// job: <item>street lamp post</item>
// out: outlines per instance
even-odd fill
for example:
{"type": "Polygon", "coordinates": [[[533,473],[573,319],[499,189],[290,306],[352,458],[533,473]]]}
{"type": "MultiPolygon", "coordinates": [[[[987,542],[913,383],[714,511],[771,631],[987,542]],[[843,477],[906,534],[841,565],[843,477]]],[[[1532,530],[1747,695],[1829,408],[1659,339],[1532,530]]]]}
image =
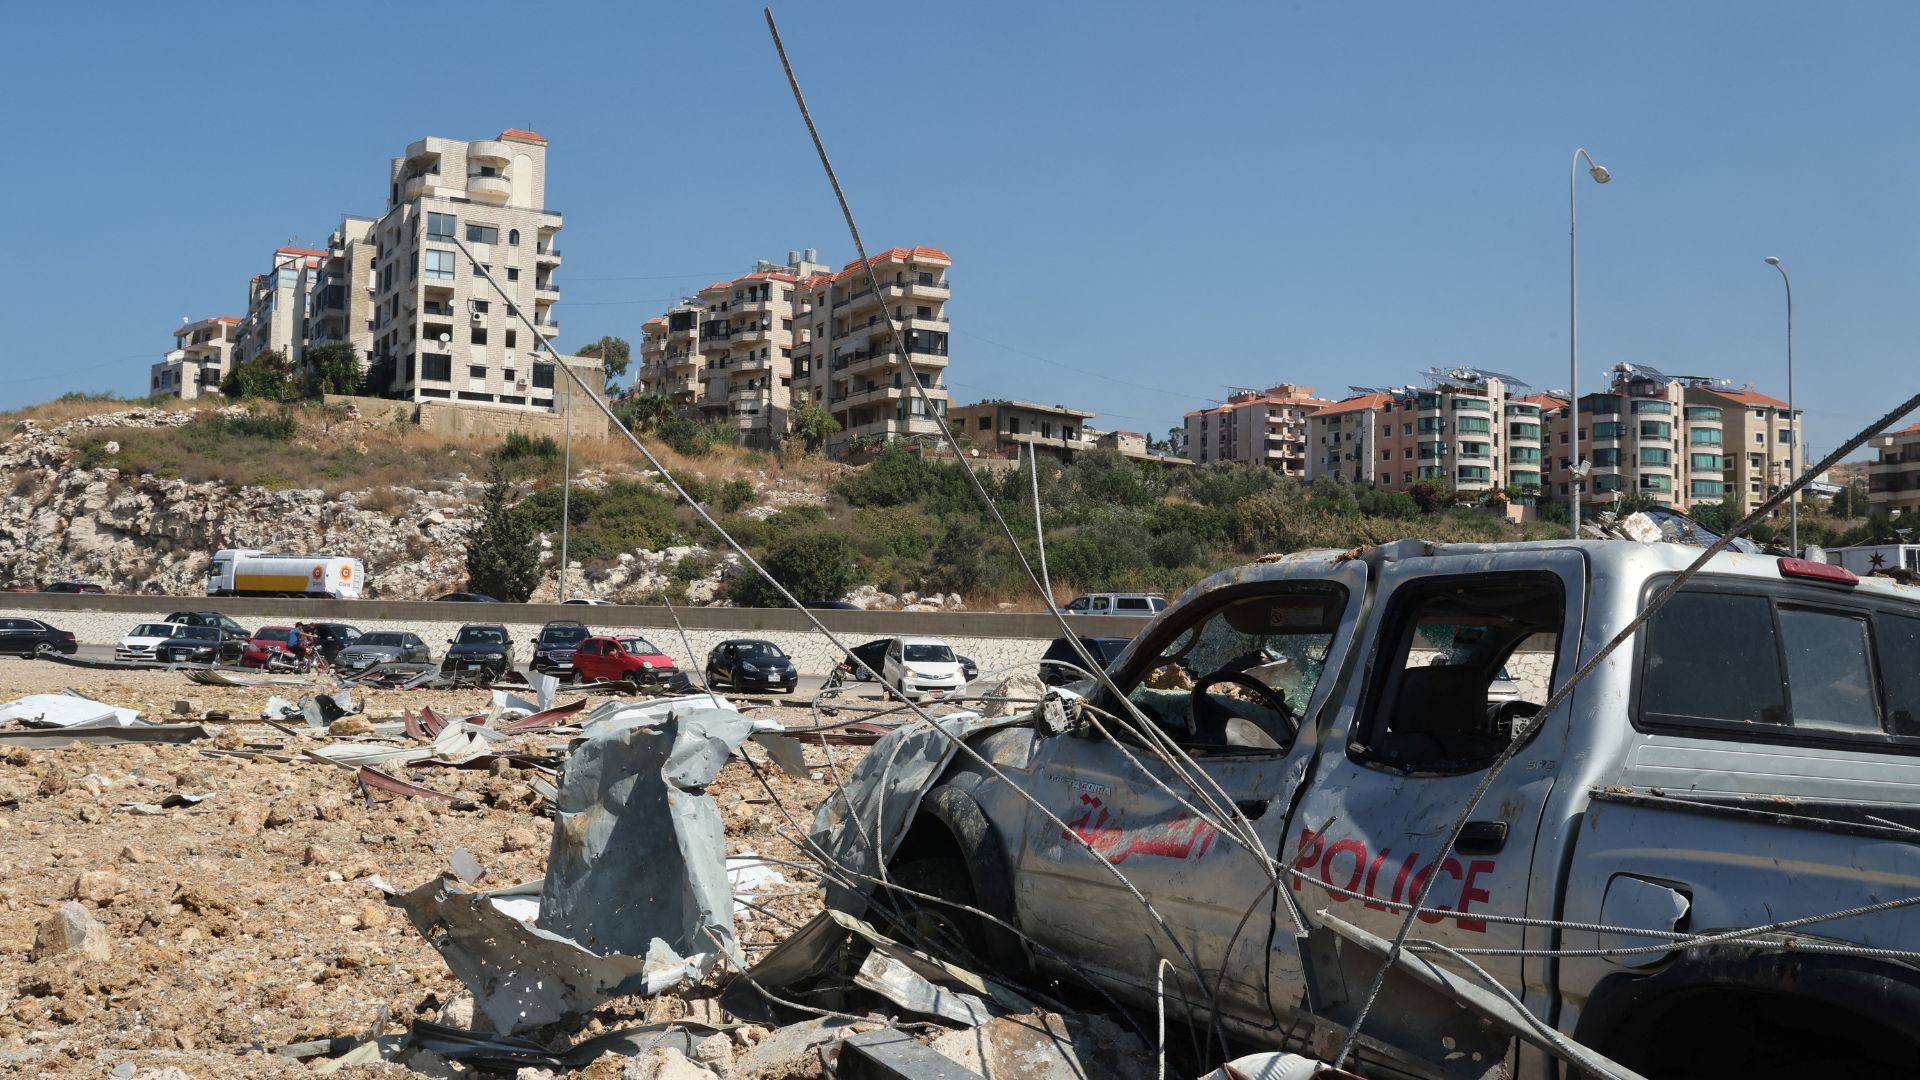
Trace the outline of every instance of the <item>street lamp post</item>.
{"type": "MultiPolygon", "coordinates": [[[[1786,299],[1786,348],[1789,442],[1789,484],[1797,480],[1800,442],[1799,420],[1794,405],[1792,309],[1791,282],[1780,258],[1768,256],[1764,261],[1779,271],[1785,287],[1786,299]]],[[[1789,501],[1791,546],[1795,555],[1799,553],[1797,522],[1798,496],[1789,501]]],[[[1774,450],[1770,445],[1768,450],[1769,460],[1774,450]]]]}
{"type": "Polygon", "coordinates": [[[564,428],[563,499],[562,512],[562,539],[560,557],[558,599],[563,603],[568,599],[569,569],[568,541],[570,525],[571,429],[572,400],[574,393],[573,380],[569,377],[566,381],[566,398],[564,428]]]}
{"type": "MultiPolygon", "coordinates": [[[[1580,450],[1578,432],[1578,303],[1577,274],[1577,182],[1579,161],[1583,156],[1587,160],[1590,175],[1596,183],[1605,184],[1611,179],[1608,170],[1596,163],[1585,148],[1575,150],[1570,166],[1569,191],[1570,243],[1569,248],[1570,272],[1570,350],[1569,413],[1570,463],[1579,460],[1580,450]]],[[[1570,468],[1569,481],[1571,534],[1574,539],[1579,539],[1581,521],[1580,478],[1570,468]]]]}

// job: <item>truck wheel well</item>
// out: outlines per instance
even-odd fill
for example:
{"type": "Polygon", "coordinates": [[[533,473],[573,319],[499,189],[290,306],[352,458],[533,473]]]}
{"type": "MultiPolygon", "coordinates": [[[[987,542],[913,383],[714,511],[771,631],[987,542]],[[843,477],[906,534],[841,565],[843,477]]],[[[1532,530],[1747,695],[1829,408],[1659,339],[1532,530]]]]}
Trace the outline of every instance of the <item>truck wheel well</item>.
{"type": "MultiPolygon", "coordinates": [[[[1014,924],[1013,887],[1011,869],[998,831],[969,794],[947,783],[935,787],[923,797],[919,811],[889,864],[904,869],[914,866],[913,876],[927,882],[952,881],[954,887],[946,890],[921,890],[973,906],[1008,924],[1014,924]]],[[[1022,971],[1029,962],[1024,945],[1017,936],[989,921],[967,916],[975,940],[995,964],[1006,971],[1022,971]]]]}
{"type": "Polygon", "coordinates": [[[1578,1036],[1615,1060],[1651,1078],[1685,1077],[1689,1080],[1742,1080],[1811,1075],[1835,1068],[1858,1075],[1894,1075],[1920,1054],[1909,1020],[1920,990],[1878,967],[1846,958],[1806,964],[1774,953],[1736,960],[1688,959],[1655,976],[1619,986],[1619,996],[1607,994],[1606,982],[1596,988],[1595,1009],[1583,1012],[1578,1036]],[[1588,1031],[1603,1026],[1604,1036],[1588,1031]]]}

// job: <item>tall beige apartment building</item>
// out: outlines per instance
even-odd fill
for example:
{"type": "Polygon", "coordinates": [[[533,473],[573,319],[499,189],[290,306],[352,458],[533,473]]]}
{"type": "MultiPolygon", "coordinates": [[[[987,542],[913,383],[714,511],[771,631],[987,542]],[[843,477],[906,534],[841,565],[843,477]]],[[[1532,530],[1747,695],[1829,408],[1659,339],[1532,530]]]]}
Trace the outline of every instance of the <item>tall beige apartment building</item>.
{"type": "Polygon", "coordinates": [[[1869,503],[1874,510],[1920,512],[1920,422],[1875,440],[1878,456],[1867,468],[1868,492],[1869,503]]]}
{"type": "Polygon", "coordinates": [[[786,436],[790,411],[803,403],[829,412],[843,427],[826,444],[830,453],[844,453],[860,445],[939,431],[927,410],[944,417],[950,401],[944,379],[948,356],[949,255],[938,248],[892,248],[868,260],[881,285],[877,294],[870,285],[867,265],[855,260],[835,273],[818,261],[814,249],[789,252],[786,264],[762,262],[741,278],[713,284],[642,326],[639,391],[666,395],[686,414],[737,425],[748,445],[767,446],[786,436]],[[906,356],[893,352],[889,315],[898,320],[906,356]],[[917,380],[928,398],[924,405],[909,380],[917,380]]]}
{"type": "Polygon", "coordinates": [[[174,331],[176,346],[162,362],[151,366],[149,393],[191,400],[208,393],[218,394],[220,383],[232,366],[242,319],[230,316],[219,316],[185,324],[174,331]]]}
{"type": "Polygon", "coordinates": [[[307,307],[307,342],[310,346],[339,340],[351,344],[365,366],[372,353],[375,321],[374,310],[376,299],[374,265],[377,248],[373,238],[375,219],[347,215],[328,238],[326,253],[313,272],[307,307]]]}
{"type": "Polygon", "coordinates": [[[1509,376],[1462,367],[1427,371],[1428,385],[1360,389],[1356,396],[1315,411],[1308,419],[1308,480],[1331,477],[1401,492],[1424,480],[1470,495],[1513,488],[1520,502],[1532,503],[1542,481],[1542,427],[1539,407],[1517,396],[1518,381],[1509,376]]]}
{"type": "Polygon", "coordinates": [[[1233,390],[1224,404],[1213,408],[1188,412],[1183,419],[1187,456],[1196,463],[1226,461],[1262,464],[1282,474],[1305,478],[1308,470],[1308,417],[1333,403],[1313,396],[1310,387],[1283,384],[1263,390],[1233,390]]]}
{"type": "Polygon", "coordinates": [[[247,312],[239,327],[235,364],[248,363],[270,350],[279,352],[288,362],[296,364],[302,359],[307,338],[309,300],[321,260],[328,257],[327,251],[281,246],[274,251],[269,271],[250,279],[247,312]]]}
{"type": "MultiPolygon", "coordinates": [[[[563,225],[560,212],[544,208],[547,140],[536,133],[509,128],[496,139],[470,141],[428,137],[414,142],[390,167],[388,210],[371,226],[372,361],[386,377],[388,396],[419,401],[436,399],[540,410],[553,408],[556,373],[548,363],[534,364],[536,351],[551,357],[550,341],[560,330],[551,310],[561,295],[554,275],[562,260],[556,238],[563,225]],[[518,317],[523,311],[533,323],[533,331],[518,317]]],[[[598,391],[599,361],[581,361],[576,365],[598,391]]]]}
{"type": "Polygon", "coordinates": [[[1721,416],[1723,467],[1720,477],[1723,501],[1733,504],[1743,513],[1749,512],[1792,480],[1795,440],[1802,440],[1797,459],[1802,470],[1807,465],[1802,432],[1803,415],[1789,415],[1787,403],[1755,390],[1750,385],[1736,389],[1724,380],[1684,379],[1688,417],[1701,410],[1715,410],[1721,416]]]}

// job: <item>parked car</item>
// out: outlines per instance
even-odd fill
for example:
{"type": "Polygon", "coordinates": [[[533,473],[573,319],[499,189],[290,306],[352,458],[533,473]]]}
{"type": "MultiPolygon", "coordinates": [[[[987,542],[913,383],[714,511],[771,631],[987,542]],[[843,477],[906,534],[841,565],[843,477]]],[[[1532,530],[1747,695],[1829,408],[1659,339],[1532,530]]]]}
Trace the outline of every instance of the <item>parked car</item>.
{"type": "Polygon", "coordinates": [[[78,582],[64,581],[51,583],[42,587],[39,591],[45,593],[65,593],[104,594],[105,590],[98,584],[78,582]]]}
{"type": "Polygon", "coordinates": [[[587,598],[575,597],[562,601],[562,605],[605,606],[614,606],[611,601],[598,598],[587,598]]]}
{"type": "Polygon", "coordinates": [[[422,639],[410,632],[375,632],[365,633],[338,651],[332,662],[338,667],[357,672],[384,663],[431,663],[430,649],[422,639]]]}
{"type": "MultiPolygon", "coordinates": [[[[1038,674],[1042,682],[1050,686],[1062,686],[1082,681],[1084,677],[1074,670],[1058,665],[1064,663],[1084,668],[1085,661],[1070,638],[1054,638],[1043,655],[1038,674]]],[[[1078,641],[1102,668],[1110,666],[1131,642],[1131,638],[1079,636],[1078,641]]]]}
{"type": "Polygon", "coordinates": [[[186,628],[180,624],[164,622],[138,624],[118,640],[114,659],[124,661],[156,661],[158,647],[161,643],[171,639],[186,628]]]}
{"type": "Polygon", "coordinates": [[[892,639],[883,638],[872,640],[852,648],[848,657],[841,662],[835,673],[835,679],[843,681],[872,682],[884,667],[886,651],[892,639]],[[853,663],[856,656],[861,663],[853,663]]]}
{"type": "Polygon", "coordinates": [[[244,641],[251,637],[251,632],[223,613],[218,612],[198,611],[200,612],[175,612],[168,615],[165,621],[192,626],[212,627],[220,631],[223,638],[244,641]]]}
{"type": "Polygon", "coordinates": [[[363,634],[358,628],[348,624],[331,622],[315,622],[306,624],[312,633],[315,652],[329,663],[333,663],[341,650],[355,642],[363,634]]]}
{"type": "Polygon", "coordinates": [[[679,673],[673,659],[644,638],[628,635],[590,636],[580,643],[573,657],[573,665],[578,678],[587,681],[628,681],[640,683],[659,682],[679,673]]]}
{"type": "Polygon", "coordinates": [[[925,729],[888,735],[844,788],[855,806],[916,800],[919,813],[892,837],[859,834],[860,813],[823,813],[827,858],[899,841],[889,879],[981,908],[1020,935],[999,945],[984,919],[956,924],[970,943],[1036,964],[1037,978],[1082,981],[1144,1011],[1176,1000],[1186,1022],[1249,1041],[1351,1022],[1373,962],[1329,916],[1383,941],[1400,930],[1406,902],[1432,884],[1411,941],[1432,943],[1395,971],[1366,1031],[1388,1049],[1363,1048],[1347,1067],[1365,1075],[1403,1075],[1397,1062],[1432,1062],[1441,1030],[1450,1054],[1509,1064],[1521,1080],[1575,1073],[1481,1023],[1407,973],[1440,968],[1467,985],[1482,980],[1446,949],[1463,950],[1526,1012],[1643,1076],[1710,1080],[1791,1075],[1805,1062],[1832,1076],[1909,1076],[1920,1053],[1920,931],[1902,900],[1920,892],[1920,778],[1912,767],[1920,730],[1920,593],[1823,564],[1752,554],[1719,554],[1548,715],[1541,707],[1604,644],[1625,633],[1701,550],[1683,544],[1563,540],[1512,544],[1404,542],[1235,569],[1202,582],[1132,645],[1111,673],[1119,694],[1099,689],[1045,723],[1039,710],[1014,729],[983,731],[916,787],[876,779],[925,729]],[[1095,734],[1090,720],[1134,711],[1186,753],[1177,765],[1123,724],[1095,734]],[[1796,921],[1811,924],[1768,942],[1675,939],[1796,921]],[[1242,844],[1193,804],[1196,791],[1253,834],[1242,844]],[[1185,950],[1156,991],[1157,962],[1169,937],[1185,950]],[[1162,688],[1158,675],[1177,662],[1198,676],[1192,686],[1162,688]],[[1519,696],[1498,701],[1503,671],[1519,696]],[[1436,849],[1458,827],[1451,855],[1436,849]]]}
{"type": "Polygon", "coordinates": [[[801,607],[818,610],[862,610],[858,605],[845,601],[831,600],[833,601],[823,601],[803,602],[801,607]]]}
{"type": "Polygon", "coordinates": [[[294,631],[291,626],[264,626],[255,630],[244,646],[241,658],[242,666],[263,667],[271,653],[292,654],[291,643],[294,631]]]}
{"type": "Polygon", "coordinates": [[[797,670],[790,658],[774,643],[760,639],[734,639],[721,642],[711,651],[706,663],[705,682],[710,689],[723,684],[737,690],[764,690],[791,693],[797,688],[797,670]]]}
{"type": "Polygon", "coordinates": [[[246,639],[227,637],[218,627],[177,624],[180,629],[173,637],[160,643],[157,648],[157,657],[161,662],[206,664],[235,663],[240,661],[247,645],[246,639]]]}
{"type": "Polygon", "coordinates": [[[486,603],[497,603],[502,602],[494,597],[484,594],[465,592],[455,592],[442,595],[435,598],[436,602],[463,602],[486,603]]]}
{"type": "Polygon", "coordinates": [[[885,686],[904,698],[939,697],[955,692],[964,686],[967,680],[959,658],[948,644],[936,638],[918,637],[897,637],[888,640],[881,670],[885,686]]]}
{"type": "Polygon", "coordinates": [[[1096,593],[1077,596],[1059,611],[1064,615],[1112,615],[1148,617],[1167,609],[1168,601],[1158,594],[1143,593],[1096,593]]]}
{"type": "Polygon", "coordinates": [[[448,639],[449,648],[444,655],[441,666],[443,673],[482,671],[490,678],[498,678],[514,667],[515,657],[512,641],[504,626],[497,624],[469,624],[461,626],[453,639],[448,639]]]}
{"type": "Polygon", "coordinates": [[[568,620],[548,621],[532,642],[533,654],[529,665],[532,671],[570,677],[574,669],[573,663],[577,646],[592,634],[590,630],[580,622],[568,620]]]}
{"type": "Polygon", "coordinates": [[[73,633],[59,630],[44,622],[29,618],[0,618],[0,654],[29,656],[72,655],[78,650],[73,633]]]}

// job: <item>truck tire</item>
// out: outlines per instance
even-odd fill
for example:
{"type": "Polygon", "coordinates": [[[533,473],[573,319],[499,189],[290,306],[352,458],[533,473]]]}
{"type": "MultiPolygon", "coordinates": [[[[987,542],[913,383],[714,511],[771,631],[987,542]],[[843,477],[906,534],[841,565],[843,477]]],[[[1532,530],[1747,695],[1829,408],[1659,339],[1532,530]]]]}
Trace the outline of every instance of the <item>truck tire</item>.
{"type": "MultiPolygon", "coordinates": [[[[906,888],[975,908],[1008,925],[1014,924],[1013,880],[1000,834],[970,795],[955,786],[942,784],[923,796],[920,813],[889,865],[889,876],[906,888]]],[[[1031,965],[1022,938],[992,921],[972,913],[917,901],[917,913],[910,897],[901,897],[899,906],[912,918],[924,919],[925,925],[910,928],[951,937],[980,962],[987,962],[1006,975],[1015,975],[1031,965]]]]}

